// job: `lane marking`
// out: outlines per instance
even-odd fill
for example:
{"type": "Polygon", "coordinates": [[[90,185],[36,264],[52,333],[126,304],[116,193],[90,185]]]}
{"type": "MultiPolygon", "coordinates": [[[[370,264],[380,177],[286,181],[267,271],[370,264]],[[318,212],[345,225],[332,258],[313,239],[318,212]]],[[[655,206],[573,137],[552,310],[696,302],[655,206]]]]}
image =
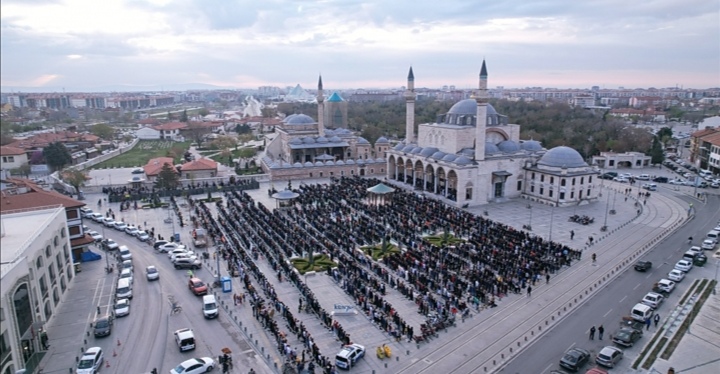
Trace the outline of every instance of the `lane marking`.
{"type": "Polygon", "coordinates": [[[603,317],[604,318],[608,316],[612,311],[614,309],[610,309],[603,317]]]}
{"type": "Polygon", "coordinates": [[[547,371],[552,367],[555,365],[553,364],[549,364],[541,373],[541,374],[546,372],[547,371]]]}
{"type": "Polygon", "coordinates": [[[632,289],[635,290],[639,287],[640,287],[641,284],[639,283],[632,289]]]}
{"type": "Polygon", "coordinates": [[[619,302],[620,303],[622,303],[627,297],[627,295],[623,297],[619,302]]]}
{"type": "Polygon", "coordinates": [[[576,342],[573,342],[566,350],[566,351],[572,349],[576,344],[576,342]]]}

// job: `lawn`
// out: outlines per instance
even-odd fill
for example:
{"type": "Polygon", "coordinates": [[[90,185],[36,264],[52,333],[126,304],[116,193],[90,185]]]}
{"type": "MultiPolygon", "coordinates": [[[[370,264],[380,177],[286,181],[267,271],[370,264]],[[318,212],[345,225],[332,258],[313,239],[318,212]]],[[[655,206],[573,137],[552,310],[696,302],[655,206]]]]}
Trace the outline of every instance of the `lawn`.
{"type": "Polygon", "coordinates": [[[191,141],[181,142],[175,142],[167,140],[145,140],[139,142],[132,150],[113,158],[93,166],[92,169],[97,169],[121,167],[139,167],[147,164],[150,159],[160,157],[173,157],[176,164],[180,163],[184,154],[189,148],[191,141]]]}
{"type": "MultiPolygon", "coordinates": [[[[254,156],[257,152],[256,148],[252,147],[242,148],[235,149],[231,151],[231,156],[233,159],[244,158],[250,158],[254,156]]],[[[228,161],[227,157],[223,157],[220,150],[214,151],[219,153],[210,157],[212,159],[222,164],[227,165],[228,161]]]]}

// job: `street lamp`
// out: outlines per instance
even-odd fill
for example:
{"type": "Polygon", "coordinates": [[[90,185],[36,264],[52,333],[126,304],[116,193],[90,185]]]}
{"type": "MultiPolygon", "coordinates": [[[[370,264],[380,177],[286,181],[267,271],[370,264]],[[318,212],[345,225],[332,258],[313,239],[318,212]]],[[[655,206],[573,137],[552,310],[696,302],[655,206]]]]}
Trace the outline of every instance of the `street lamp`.
{"type": "Polygon", "coordinates": [[[609,199],[610,195],[608,194],[607,193],[606,209],[604,223],[603,228],[602,226],[601,231],[606,231],[607,229],[607,224],[609,205],[609,199]]]}

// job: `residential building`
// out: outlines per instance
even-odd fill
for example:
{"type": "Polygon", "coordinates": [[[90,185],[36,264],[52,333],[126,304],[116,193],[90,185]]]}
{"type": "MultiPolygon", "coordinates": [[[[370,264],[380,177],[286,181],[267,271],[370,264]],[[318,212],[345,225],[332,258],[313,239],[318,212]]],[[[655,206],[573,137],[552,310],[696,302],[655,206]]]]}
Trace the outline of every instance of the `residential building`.
{"type": "Polygon", "coordinates": [[[23,149],[15,147],[9,146],[0,146],[0,169],[5,170],[10,170],[18,168],[23,165],[28,163],[28,158],[26,153],[23,149]]]}
{"type": "Polygon", "coordinates": [[[62,303],[75,275],[75,271],[70,250],[70,236],[68,232],[67,209],[59,204],[11,209],[5,208],[6,195],[3,195],[0,231],[0,284],[0,348],[0,373],[11,374],[24,368],[29,373],[35,372],[47,349],[43,343],[47,336],[43,326],[53,318],[58,307],[62,303]]]}
{"type": "Polygon", "coordinates": [[[627,152],[623,153],[607,152],[601,152],[599,156],[592,156],[592,164],[596,165],[600,168],[610,170],[610,169],[635,168],[645,168],[651,166],[651,157],[639,152],[627,152]]]}
{"type": "Polygon", "coordinates": [[[690,162],[700,166],[702,168],[706,170],[709,159],[709,155],[710,149],[708,144],[704,144],[703,138],[710,135],[720,132],[720,129],[711,127],[707,127],[703,129],[695,132],[690,135],[690,162]]]}
{"type": "Polygon", "coordinates": [[[217,176],[218,167],[218,163],[211,159],[203,157],[183,164],[180,168],[181,174],[184,179],[196,180],[206,178],[212,178],[217,176]]]}

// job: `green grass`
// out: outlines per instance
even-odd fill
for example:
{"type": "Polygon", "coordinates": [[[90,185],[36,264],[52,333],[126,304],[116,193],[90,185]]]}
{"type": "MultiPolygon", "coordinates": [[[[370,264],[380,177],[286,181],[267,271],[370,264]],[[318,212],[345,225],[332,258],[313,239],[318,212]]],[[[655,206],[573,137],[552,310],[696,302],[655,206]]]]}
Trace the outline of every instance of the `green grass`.
{"type": "Polygon", "coordinates": [[[150,159],[160,157],[168,157],[172,154],[175,164],[180,163],[185,152],[189,149],[190,141],[182,142],[174,142],[167,140],[142,140],[132,150],[113,158],[93,166],[92,169],[97,169],[123,167],[139,167],[147,164],[150,159]]]}
{"type": "Polygon", "coordinates": [[[291,259],[291,262],[301,275],[303,275],[307,272],[312,271],[320,272],[318,271],[326,271],[327,269],[337,267],[337,264],[333,261],[327,256],[322,254],[320,255],[313,255],[314,260],[312,266],[307,258],[301,258],[291,259]]]}
{"type": "Polygon", "coordinates": [[[383,242],[374,246],[365,246],[360,249],[365,253],[371,256],[374,261],[390,256],[394,254],[401,253],[401,250],[396,246],[387,242],[383,247],[383,242]]]}

